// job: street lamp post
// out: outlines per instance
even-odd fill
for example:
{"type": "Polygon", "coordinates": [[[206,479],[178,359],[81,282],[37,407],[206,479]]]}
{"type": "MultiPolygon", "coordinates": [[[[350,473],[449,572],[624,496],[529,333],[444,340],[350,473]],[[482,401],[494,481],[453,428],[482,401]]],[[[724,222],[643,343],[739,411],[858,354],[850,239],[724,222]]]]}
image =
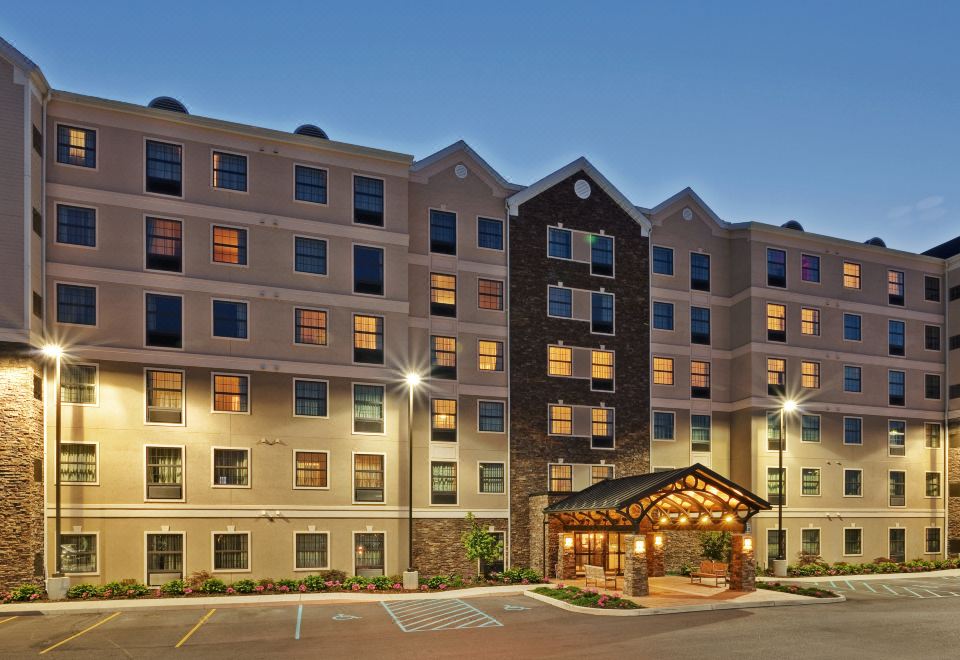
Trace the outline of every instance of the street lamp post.
{"type": "Polygon", "coordinates": [[[778,549],[777,558],[783,571],[786,558],[785,547],[785,531],[783,527],[783,505],[785,498],[785,484],[783,464],[783,456],[786,439],[786,427],[785,418],[786,414],[795,410],[797,406],[796,402],[792,400],[785,400],[780,411],[780,436],[778,444],[778,527],[777,542],[778,549]]]}
{"type": "Polygon", "coordinates": [[[55,396],[55,482],[55,573],[51,576],[53,580],[47,587],[48,594],[53,601],[58,594],[62,598],[65,593],[66,587],[62,563],[62,495],[61,462],[62,415],[61,369],[63,351],[61,347],[55,344],[49,344],[43,347],[43,354],[54,360],[55,368],[54,380],[55,396]],[[61,587],[64,594],[59,594],[61,587]],[[54,585],[63,585],[55,588],[54,585]]]}
{"type": "Polygon", "coordinates": [[[413,557],[414,530],[413,517],[413,434],[414,396],[415,390],[421,381],[419,374],[411,372],[406,375],[405,379],[408,389],[408,502],[408,567],[404,575],[404,588],[416,589],[418,585],[418,575],[414,566],[413,557]]]}

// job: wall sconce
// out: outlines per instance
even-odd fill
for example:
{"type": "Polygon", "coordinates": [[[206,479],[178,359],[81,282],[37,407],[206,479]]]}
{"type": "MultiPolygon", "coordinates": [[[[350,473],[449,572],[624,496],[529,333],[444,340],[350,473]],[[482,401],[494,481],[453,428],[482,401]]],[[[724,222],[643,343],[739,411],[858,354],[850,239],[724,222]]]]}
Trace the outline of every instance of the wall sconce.
{"type": "Polygon", "coordinates": [[[565,549],[572,549],[574,545],[574,539],[573,535],[565,534],[563,543],[565,549]]]}
{"type": "Polygon", "coordinates": [[[658,534],[654,536],[654,546],[658,548],[663,546],[663,539],[662,535],[658,534]]]}
{"type": "Polygon", "coordinates": [[[752,537],[748,536],[744,536],[743,541],[743,551],[752,551],[752,537]]]}
{"type": "Polygon", "coordinates": [[[640,555],[645,554],[645,542],[643,538],[635,539],[634,546],[634,553],[640,555]]]}

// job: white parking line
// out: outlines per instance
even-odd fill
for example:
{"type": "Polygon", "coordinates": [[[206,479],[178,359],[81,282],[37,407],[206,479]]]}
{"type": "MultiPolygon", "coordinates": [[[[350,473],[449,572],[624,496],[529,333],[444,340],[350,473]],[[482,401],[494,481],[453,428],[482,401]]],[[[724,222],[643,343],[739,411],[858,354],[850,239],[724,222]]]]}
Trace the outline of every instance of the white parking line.
{"type": "Polygon", "coordinates": [[[401,630],[405,632],[431,631],[502,626],[503,624],[463,600],[454,599],[441,601],[433,600],[420,600],[401,603],[380,602],[401,630]]]}

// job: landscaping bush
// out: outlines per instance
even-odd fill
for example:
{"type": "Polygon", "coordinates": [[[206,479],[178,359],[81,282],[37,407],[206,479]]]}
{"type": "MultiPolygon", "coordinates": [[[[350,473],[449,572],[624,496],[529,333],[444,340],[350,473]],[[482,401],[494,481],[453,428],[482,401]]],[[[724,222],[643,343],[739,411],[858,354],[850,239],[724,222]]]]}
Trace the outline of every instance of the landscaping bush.
{"type": "Polygon", "coordinates": [[[206,594],[217,594],[226,593],[227,587],[223,580],[216,578],[209,578],[202,583],[199,590],[206,594]]]}
{"type": "Polygon", "coordinates": [[[368,579],[362,576],[351,576],[346,578],[342,582],[342,589],[357,591],[364,589],[368,583],[368,579]]]}
{"type": "Polygon", "coordinates": [[[31,584],[21,585],[2,595],[0,599],[3,603],[12,602],[25,602],[37,600],[43,595],[44,591],[41,587],[31,584]]]}
{"type": "Polygon", "coordinates": [[[837,562],[832,565],[822,561],[815,563],[802,563],[788,567],[788,575],[796,577],[822,576],[826,577],[869,574],[879,574],[906,573],[960,568],[960,559],[951,559],[931,560],[917,559],[902,563],[893,562],[885,558],[877,558],[881,561],[868,562],[861,564],[852,564],[845,562],[837,562]]]}
{"type": "Polygon", "coordinates": [[[108,583],[101,588],[100,596],[106,598],[136,598],[146,595],[150,588],[133,580],[126,580],[124,581],[116,581],[108,583]]]}
{"type": "Polygon", "coordinates": [[[78,584],[70,587],[67,592],[67,597],[70,599],[83,599],[94,598],[102,596],[105,590],[101,586],[90,584],[78,584]]]}
{"type": "Polygon", "coordinates": [[[343,571],[335,569],[320,571],[320,577],[325,581],[338,582],[343,583],[347,577],[346,573],[343,571]]]}
{"type": "Polygon", "coordinates": [[[231,586],[236,593],[246,594],[253,593],[257,584],[254,580],[248,579],[242,579],[233,583],[231,586]]]}
{"type": "Polygon", "coordinates": [[[816,588],[802,587],[803,586],[782,584],[779,582],[759,582],[755,585],[760,589],[818,598],[831,598],[836,597],[836,594],[828,590],[816,588]]]}
{"type": "Polygon", "coordinates": [[[186,582],[183,580],[172,580],[163,584],[160,588],[161,593],[168,596],[174,596],[183,595],[186,588],[186,582]]]}
{"type": "Polygon", "coordinates": [[[195,591],[202,590],[202,587],[205,582],[213,577],[212,574],[207,571],[195,571],[188,576],[186,580],[186,588],[195,591]]]}
{"type": "Polygon", "coordinates": [[[522,583],[520,584],[539,583],[543,581],[542,576],[534,570],[527,568],[514,568],[503,571],[495,576],[496,581],[511,584],[522,583]]]}
{"type": "Polygon", "coordinates": [[[533,591],[577,606],[610,609],[642,609],[642,607],[632,601],[624,599],[616,594],[612,595],[600,594],[597,589],[582,589],[578,587],[559,584],[555,587],[538,587],[533,591]]]}
{"type": "Polygon", "coordinates": [[[726,563],[730,561],[731,551],[731,534],[728,532],[701,532],[700,537],[701,551],[703,556],[709,560],[715,562],[722,562],[726,563]]]}

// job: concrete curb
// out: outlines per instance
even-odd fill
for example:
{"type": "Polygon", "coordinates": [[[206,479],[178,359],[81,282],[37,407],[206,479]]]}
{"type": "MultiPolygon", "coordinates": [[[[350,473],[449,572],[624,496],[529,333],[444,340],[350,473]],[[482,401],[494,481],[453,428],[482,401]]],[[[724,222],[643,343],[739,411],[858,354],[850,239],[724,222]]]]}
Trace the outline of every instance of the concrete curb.
{"type": "Polygon", "coordinates": [[[800,597],[804,600],[779,600],[755,601],[739,603],[733,602],[725,602],[695,605],[637,609],[633,610],[608,610],[597,608],[591,608],[574,605],[545,595],[527,591],[524,595],[562,609],[577,613],[599,616],[647,616],[720,610],[748,609],[764,607],[779,607],[830,604],[845,602],[846,598],[841,595],[835,598],[824,598],[800,597]]]}
{"type": "Polygon", "coordinates": [[[891,573],[855,574],[850,575],[787,577],[780,578],[772,577],[757,577],[757,581],[772,582],[819,582],[851,580],[862,581],[910,579],[933,577],[960,577],[960,569],[946,569],[931,571],[917,572],[891,573]]]}
{"type": "Polygon", "coordinates": [[[435,600],[521,594],[542,584],[474,587],[441,592],[419,593],[373,593],[351,592],[226,596],[174,598],[147,598],[135,600],[72,601],[33,603],[12,603],[0,606],[0,614],[30,615],[35,614],[78,613],[148,609],[153,608],[220,607],[262,605],[326,603],[361,603],[410,600],[435,600]]]}

